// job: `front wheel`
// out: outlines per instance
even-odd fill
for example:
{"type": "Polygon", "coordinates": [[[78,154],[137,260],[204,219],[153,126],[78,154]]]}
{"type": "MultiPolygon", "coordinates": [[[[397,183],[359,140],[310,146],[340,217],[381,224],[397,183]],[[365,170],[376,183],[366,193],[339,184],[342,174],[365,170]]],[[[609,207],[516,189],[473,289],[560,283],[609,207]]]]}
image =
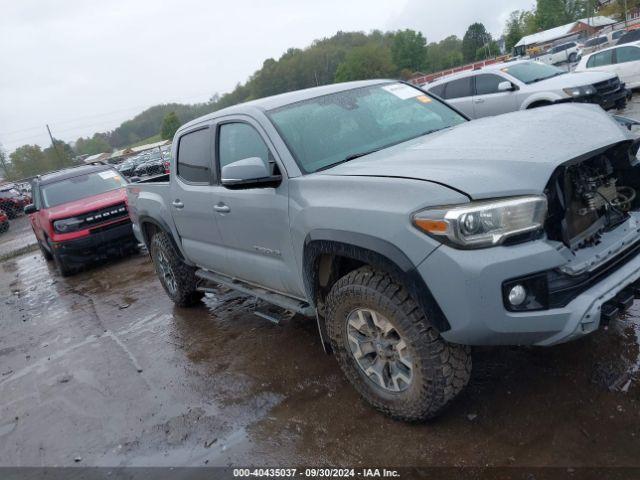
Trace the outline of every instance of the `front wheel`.
{"type": "Polygon", "coordinates": [[[333,287],[327,299],[327,331],[339,365],[349,380],[366,401],[377,409],[394,418],[407,421],[422,421],[437,416],[444,408],[468,383],[471,369],[471,359],[469,347],[447,343],[429,323],[423,311],[410,296],[404,287],[386,274],[364,266],[344,276],[333,287]]]}
{"type": "Polygon", "coordinates": [[[575,63],[577,59],[577,54],[575,53],[571,53],[568,59],[569,63],[575,63]]]}
{"type": "Polygon", "coordinates": [[[196,289],[197,285],[197,279],[195,275],[195,269],[185,264],[180,255],[172,243],[170,238],[167,233],[161,231],[154,234],[151,240],[149,249],[156,271],[161,283],[167,294],[176,305],[182,307],[188,307],[197,304],[202,298],[204,294],[196,289]]]}

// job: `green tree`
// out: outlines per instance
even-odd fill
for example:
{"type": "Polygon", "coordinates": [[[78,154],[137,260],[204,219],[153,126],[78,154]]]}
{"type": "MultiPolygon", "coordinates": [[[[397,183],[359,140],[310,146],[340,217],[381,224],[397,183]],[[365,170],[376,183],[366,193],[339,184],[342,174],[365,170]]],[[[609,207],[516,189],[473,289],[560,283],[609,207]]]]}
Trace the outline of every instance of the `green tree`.
{"type": "Polygon", "coordinates": [[[77,140],[74,147],[75,152],[79,155],[91,155],[108,152],[112,152],[112,148],[108,141],[106,135],[97,133],[92,137],[82,138],[82,137],[77,140]]]}
{"type": "Polygon", "coordinates": [[[491,40],[491,35],[486,30],[485,26],[481,23],[474,23],[468,27],[462,41],[462,49],[463,57],[465,62],[471,62],[477,59],[477,55],[481,48],[487,46],[491,40]]]}
{"type": "Polygon", "coordinates": [[[504,34],[505,38],[505,48],[509,53],[513,48],[520,40],[524,36],[523,26],[521,20],[522,12],[516,10],[511,13],[506,23],[504,34]]]}
{"type": "Polygon", "coordinates": [[[392,60],[396,67],[401,70],[406,69],[414,72],[424,70],[426,63],[426,40],[422,33],[408,29],[394,32],[390,35],[391,43],[390,47],[392,60]]]}
{"type": "Polygon", "coordinates": [[[363,46],[354,48],[348,52],[343,63],[338,66],[335,76],[335,81],[338,82],[376,78],[381,78],[394,76],[398,69],[393,63],[390,49],[382,45],[368,44],[363,46]]]}
{"type": "Polygon", "coordinates": [[[464,63],[462,51],[462,41],[457,36],[453,35],[444,39],[439,42],[434,42],[427,45],[427,66],[426,68],[427,72],[432,72],[460,66],[464,63]]]}
{"type": "Polygon", "coordinates": [[[165,140],[172,139],[181,124],[179,119],[175,112],[170,112],[164,117],[161,128],[161,138],[165,140]]]}
{"type": "Polygon", "coordinates": [[[22,178],[34,176],[45,172],[51,170],[53,167],[39,145],[25,145],[17,148],[10,156],[12,167],[12,173],[15,178],[22,178]]]}

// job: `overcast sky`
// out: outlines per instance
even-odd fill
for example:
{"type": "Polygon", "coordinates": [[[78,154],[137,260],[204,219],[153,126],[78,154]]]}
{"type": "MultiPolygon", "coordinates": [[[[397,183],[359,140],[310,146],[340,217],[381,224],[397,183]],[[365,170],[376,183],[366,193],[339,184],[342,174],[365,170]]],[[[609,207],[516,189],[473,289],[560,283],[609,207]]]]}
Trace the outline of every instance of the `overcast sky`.
{"type": "Polygon", "coordinates": [[[409,28],[421,31],[429,41],[437,41],[451,34],[462,36],[469,24],[480,20],[493,35],[501,33],[508,14],[515,9],[530,8],[535,0],[148,0],[4,0],[0,17],[0,141],[9,152],[25,143],[49,144],[44,124],[49,123],[55,137],[70,141],[96,132],[109,130],[148,107],[160,103],[175,102],[192,103],[206,101],[214,92],[225,93],[259,69],[266,58],[277,58],[289,47],[304,48],[315,39],[330,36],[339,30],[348,31],[390,30],[409,28]]]}

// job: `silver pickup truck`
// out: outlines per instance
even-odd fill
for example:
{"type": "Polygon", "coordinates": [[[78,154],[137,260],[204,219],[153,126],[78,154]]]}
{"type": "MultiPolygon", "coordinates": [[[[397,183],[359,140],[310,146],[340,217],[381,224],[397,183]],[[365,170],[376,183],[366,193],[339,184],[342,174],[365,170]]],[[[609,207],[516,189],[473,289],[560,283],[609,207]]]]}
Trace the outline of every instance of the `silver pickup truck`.
{"type": "Polygon", "coordinates": [[[217,284],[230,287],[317,320],[322,343],[333,352],[348,380],[371,405],[395,418],[414,421],[434,417],[465,387],[471,372],[470,345],[553,345],[587,335],[613,319],[634,301],[640,275],[640,169],[636,155],[640,144],[597,105],[565,104],[470,121],[460,112],[418,88],[394,81],[365,81],[320,87],[253,101],[207,115],[182,126],[174,136],[171,175],[128,185],[128,202],[137,238],[146,244],[164,289],[178,307],[193,306],[217,284]]]}

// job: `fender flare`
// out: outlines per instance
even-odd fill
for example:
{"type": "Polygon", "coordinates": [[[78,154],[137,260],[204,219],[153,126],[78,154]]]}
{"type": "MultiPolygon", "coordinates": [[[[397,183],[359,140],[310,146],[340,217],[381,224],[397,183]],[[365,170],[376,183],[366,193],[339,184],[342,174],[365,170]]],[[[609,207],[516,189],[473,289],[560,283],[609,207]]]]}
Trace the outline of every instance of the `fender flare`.
{"type": "Polygon", "coordinates": [[[157,219],[147,215],[140,215],[138,218],[138,222],[140,227],[140,231],[146,247],[149,248],[150,238],[148,238],[145,226],[150,224],[163,231],[167,234],[172,244],[181,257],[183,261],[189,265],[193,265],[186,258],[182,249],[177,243],[168,224],[162,219],[157,219]]]}
{"type": "Polygon", "coordinates": [[[440,332],[448,331],[451,327],[440,307],[428,287],[412,262],[397,246],[385,240],[365,234],[329,229],[319,229],[310,231],[305,239],[303,257],[303,279],[307,298],[315,305],[318,292],[318,267],[317,262],[322,254],[332,254],[341,256],[366,263],[391,275],[406,287],[409,293],[418,303],[433,326],[440,332]]]}

